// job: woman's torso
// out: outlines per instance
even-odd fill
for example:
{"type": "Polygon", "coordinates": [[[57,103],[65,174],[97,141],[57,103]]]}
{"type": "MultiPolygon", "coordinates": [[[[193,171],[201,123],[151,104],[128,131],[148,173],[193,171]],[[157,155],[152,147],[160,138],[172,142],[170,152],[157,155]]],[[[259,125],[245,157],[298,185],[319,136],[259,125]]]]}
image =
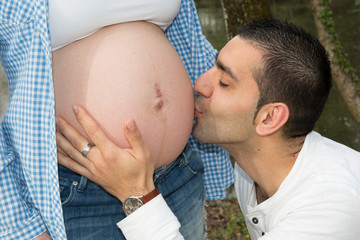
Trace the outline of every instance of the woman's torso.
{"type": "Polygon", "coordinates": [[[53,70],[55,94],[56,114],[63,117],[78,130],[84,134],[72,111],[72,105],[78,103],[85,107],[95,119],[111,140],[121,147],[127,147],[128,145],[123,135],[123,123],[130,118],[135,119],[151,152],[156,167],[167,165],[174,160],[180,154],[186,143],[190,134],[193,122],[193,93],[191,84],[185,68],[180,58],[158,26],[143,21],[122,23],[105,27],[90,36],[74,42],[53,52],[53,70]]]}

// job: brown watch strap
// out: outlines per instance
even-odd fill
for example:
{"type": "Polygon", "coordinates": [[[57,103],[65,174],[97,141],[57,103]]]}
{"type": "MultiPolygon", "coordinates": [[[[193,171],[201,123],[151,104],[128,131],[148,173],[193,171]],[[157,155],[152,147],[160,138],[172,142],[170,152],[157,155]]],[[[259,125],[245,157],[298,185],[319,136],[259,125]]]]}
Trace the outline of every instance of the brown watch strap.
{"type": "Polygon", "coordinates": [[[154,198],[158,195],[159,195],[159,193],[157,189],[156,188],[149,193],[145,195],[140,198],[143,202],[144,204],[148,202],[154,198]]]}

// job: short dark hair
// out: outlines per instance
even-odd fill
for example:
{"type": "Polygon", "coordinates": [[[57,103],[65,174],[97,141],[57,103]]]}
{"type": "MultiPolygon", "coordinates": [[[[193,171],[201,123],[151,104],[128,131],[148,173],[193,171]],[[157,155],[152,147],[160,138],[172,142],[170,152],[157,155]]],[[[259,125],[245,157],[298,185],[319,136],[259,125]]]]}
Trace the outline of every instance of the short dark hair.
{"type": "Polygon", "coordinates": [[[326,51],[317,39],[298,26],[287,22],[274,19],[262,19],[260,20],[255,20],[239,28],[238,33],[239,37],[250,42],[255,47],[259,49],[263,52],[263,64],[253,72],[254,77],[258,85],[260,94],[255,117],[262,106],[269,103],[282,102],[288,106],[290,112],[288,121],[283,128],[283,133],[289,138],[303,136],[312,131],[316,122],[321,114],[327,100],[331,86],[331,74],[330,63],[326,51]]]}

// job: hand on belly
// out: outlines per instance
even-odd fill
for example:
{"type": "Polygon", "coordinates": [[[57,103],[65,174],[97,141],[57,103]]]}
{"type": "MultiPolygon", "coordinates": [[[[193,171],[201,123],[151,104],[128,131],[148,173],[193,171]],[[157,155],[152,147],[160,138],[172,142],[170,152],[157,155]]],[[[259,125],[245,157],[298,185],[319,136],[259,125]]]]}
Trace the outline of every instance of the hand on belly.
{"type": "Polygon", "coordinates": [[[137,122],[146,142],[151,150],[156,167],[166,165],[173,161],[181,152],[185,145],[190,134],[193,122],[193,94],[191,84],[186,71],[179,57],[161,31],[160,31],[151,24],[128,24],[133,25],[121,24],[101,30],[87,38],[76,42],[54,52],[53,56],[55,96],[56,102],[56,114],[61,115],[77,129],[81,130],[71,110],[71,106],[76,103],[83,105],[100,125],[109,138],[121,147],[129,146],[122,133],[122,126],[127,119],[134,118],[137,122]]]}

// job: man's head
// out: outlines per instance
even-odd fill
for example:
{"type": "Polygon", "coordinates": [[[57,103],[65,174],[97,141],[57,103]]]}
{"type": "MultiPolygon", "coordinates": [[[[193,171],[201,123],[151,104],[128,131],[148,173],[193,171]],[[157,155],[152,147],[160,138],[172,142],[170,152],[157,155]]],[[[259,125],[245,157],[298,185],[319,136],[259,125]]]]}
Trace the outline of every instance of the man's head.
{"type": "Polygon", "coordinates": [[[305,135],[312,130],[325,105],[331,86],[330,64],[325,50],[316,39],[297,26],[277,20],[267,20],[254,21],[239,28],[238,36],[231,40],[219,53],[216,66],[201,76],[195,85],[195,90],[199,95],[196,104],[197,123],[194,129],[195,137],[204,142],[212,142],[221,144],[242,141],[253,134],[270,134],[280,130],[284,136],[288,138],[305,135]]]}

